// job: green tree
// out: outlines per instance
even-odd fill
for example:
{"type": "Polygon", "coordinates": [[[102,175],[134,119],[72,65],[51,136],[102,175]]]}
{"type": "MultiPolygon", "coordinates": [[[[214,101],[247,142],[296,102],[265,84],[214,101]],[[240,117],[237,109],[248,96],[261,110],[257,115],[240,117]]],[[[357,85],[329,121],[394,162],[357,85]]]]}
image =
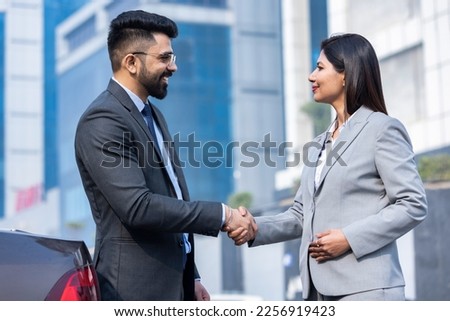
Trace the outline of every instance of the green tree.
{"type": "Polygon", "coordinates": [[[424,182],[450,181],[450,154],[436,154],[438,155],[427,156],[423,156],[419,159],[418,166],[418,170],[421,177],[424,182]]]}
{"type": "Polygon", "coordinates": [[[251,193],[247,192],[240,192],[231,195],[228,200],[228,205],[232,207],[232,208],[236,208],[240,206],[245,206],[243,207],[250,208],[251,206],[253,201],[253,197],[251,193]]]}

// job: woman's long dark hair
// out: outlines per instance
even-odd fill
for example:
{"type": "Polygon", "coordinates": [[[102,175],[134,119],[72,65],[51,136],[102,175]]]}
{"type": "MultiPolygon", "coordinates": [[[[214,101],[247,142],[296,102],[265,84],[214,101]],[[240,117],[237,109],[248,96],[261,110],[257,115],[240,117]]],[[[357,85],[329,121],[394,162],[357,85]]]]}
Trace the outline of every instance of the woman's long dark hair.
{"type": "Polygon", "coordinates": [[[368,40],[361,35],[348,33],[347,34],[333,35],[329,38],[322,41],[321,48],[324,54],[333,66],[337,72],[345,72],[345,82],[346,106],[347,112],[351,115],[363,105],[373,110],[387,114],[382,87],[381,76],[378,59],[374,49],[368,40]]]}

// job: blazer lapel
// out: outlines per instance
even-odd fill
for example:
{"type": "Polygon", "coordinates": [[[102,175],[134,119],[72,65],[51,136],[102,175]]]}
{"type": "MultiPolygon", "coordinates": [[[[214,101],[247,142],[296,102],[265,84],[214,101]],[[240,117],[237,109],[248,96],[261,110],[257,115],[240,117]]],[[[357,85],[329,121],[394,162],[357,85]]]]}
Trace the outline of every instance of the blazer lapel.
{"type": "Polygon", "coordinates": [[[312,141],[311,146],[307,151],[306,157],[308,161],[308,164],[304,165],[312,172],[308,175],[312,176],[312,178],[307,180],[308,184],[308,188],[310,195],[314,195],[315,185],[315,174],[321,151],[322,146],[324,145],[328,130],[327,131],[318,136],[312,141]]]}
{"type": "Polygon", "coordinates": [[[331,169],[338,161],[344,153],[353,142],[368,122],[368,118],[374,111],[371,110],[364,106],[363,106],[358,109],[350,120],[347,124],[345,128],[334,143],[333,147],[326,159],[317,188],[318,189],[323,182],[326,176],[331,169]]]}

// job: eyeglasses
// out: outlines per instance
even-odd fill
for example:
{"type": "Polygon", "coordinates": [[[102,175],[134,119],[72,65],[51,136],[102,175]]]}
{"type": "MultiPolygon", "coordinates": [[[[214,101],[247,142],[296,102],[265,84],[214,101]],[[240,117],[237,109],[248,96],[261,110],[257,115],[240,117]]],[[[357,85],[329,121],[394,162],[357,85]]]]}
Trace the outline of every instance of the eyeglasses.
{"type": "Polygon", "coordinates": [[[176,55],[173,53],[168,53],[160,55],[143,52],[133,52],[130,54],[137,55],[148,55],[152,56],[156,58],[167,65],[168,67],[173,66],[176,62],[176,55]]]}

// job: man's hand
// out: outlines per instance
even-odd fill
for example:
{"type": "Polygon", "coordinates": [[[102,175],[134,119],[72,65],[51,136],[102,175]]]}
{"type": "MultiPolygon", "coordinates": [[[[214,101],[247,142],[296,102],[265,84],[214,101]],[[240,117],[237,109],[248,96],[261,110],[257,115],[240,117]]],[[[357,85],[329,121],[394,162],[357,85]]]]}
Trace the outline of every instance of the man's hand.
{"type": "Polygon", "coordinates": [[[222,230],[227,232],[229,237],[233,239],[236,245],[241,245],[256,237],[257,230],[257,226],[255,221],[253,217],[249,211],[244,207],[241,206],[237,209],[233,209],[227,206],[227,218],[222,230]]]}
{"type": "Polygon", "coordinates": [[[202,284],[200,280],[196,280],[195,283],[195,296],[197,301],[210,301],[210,296],[208,292],[204,286],[202,284]]]}

